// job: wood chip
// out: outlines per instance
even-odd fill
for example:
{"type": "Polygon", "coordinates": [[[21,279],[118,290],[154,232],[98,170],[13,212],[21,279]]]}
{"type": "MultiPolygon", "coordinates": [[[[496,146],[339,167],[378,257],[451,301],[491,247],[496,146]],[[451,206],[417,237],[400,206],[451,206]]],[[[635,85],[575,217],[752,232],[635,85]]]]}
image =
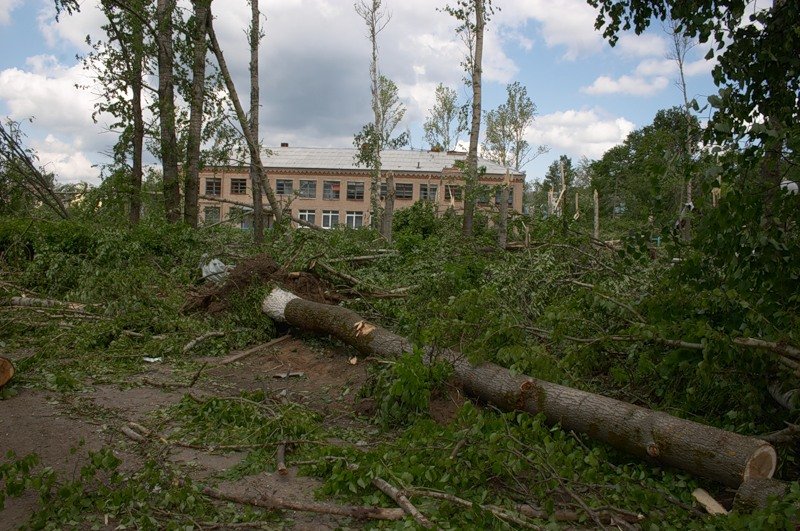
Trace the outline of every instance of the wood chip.
{"type": "Polygon", "coordinates": [[[698,488],[692,492],[692,495],[697,502],[711,515],[727,515],[728,511],[707,492],[704,489],[698,488]]]}

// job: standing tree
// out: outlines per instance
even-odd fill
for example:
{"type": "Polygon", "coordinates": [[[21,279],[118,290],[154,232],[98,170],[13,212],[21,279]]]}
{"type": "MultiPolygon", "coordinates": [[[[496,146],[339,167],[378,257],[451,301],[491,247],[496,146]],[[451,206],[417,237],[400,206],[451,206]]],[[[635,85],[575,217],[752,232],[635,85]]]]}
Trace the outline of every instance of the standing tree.
{"type": "Polygon", "coordinates": [[[466,109],[457,105],[457,94],[455,90],[440,83],[435,88],[435,101],[423,126],[425,137],[432,149],[440,149],[446,152],[456,147],[458,143],[460,134],[466,131],[466,109]]]}
{"type": "Polygon", "coordinates": [[[140,0],[132,0],[122,7],[112,0],[103,0],[100,6],[107,21],[102,27],[107,39],[89,43],[93,50],[83,58],[84,68],[92,73],[95,80],[102,88],[103,97],[97,100],[92,119],[97,120],[100,115],[108,115],[114,119],[109,128],[119,132],[119,137],[112,150],[112,165],[113,171],[125,168],[126,179],[124,190],[128,197],[129,222],[133,225],[139,222],[141,207],[141,192],[143,172],[143,154],[146,129],[143,113],[144,103],[144,77],[151,72],[149,64],[154,52],[152,39],[145,39],[145,27],[150,25],[147,20],[151,15],[148,4],[140,0]]]}
{"type": "MultiPolygon", "coordinates": [[[[531,154],[531,146],[525,138],[526,129],[533,123],[536,107],[527,94],[527,89],[518,82],[507,85],[507,100],[496,109],[486,113],[486,132],[483,147],[485,157],[506,167],[510,166],[518,170],[532,160],[549,149],[545,146],[539,146],[534,154],[531,154]]],[[[506,239],[507,209],[509,197],[509,184],[506,180],[501,186],[500,195],[498,233],[498,244],[501,248],[505,248],[506,239]]]]}
{"type": "MultiPolygon", "coordinates": [[[[258,0],[250,0],[251,8],[251,25],[249,33],[250,55],[250,62],[249,66],[250,72],[250,133],[257,143],[260,152],[259,131],[260,90],[259,85],[259,62],[258,53],[260,40],[263,36],[260,27],[260,13],[258,0]]],[[[251,181],[253,202],[253,234],[254,242],[258,244],[263,242],[264,232],[264,220],[262,200],[262,186],[255,160],[251,156],[250,160],[249,171],[251,181]]]]}
{"type": "MultiPolygon", "coordinates": [[[[354,144],[356,150],[355,163],[368,168],[380,168],[380,160],[376,161],[375,157],[380,155],[380,151],[386,149],[398,149],[408,144],[409,136],[407,131],[393,137],[394,131],[405,116],[406,108],[399,98],[396,83],[381,74],[379,78],[379,89],[378,106],[382,109],[381,118],[376,127],[374,123],[366,124],[354,138],[354,144]]],[[[386,204],[381,221],[381,233],[387,240],[391,241],[391,229],[393,214],[393,201],[394,197],[393,178],[390,172],[387,184],[386,204]]],[[[380,190],[381,176],[379,169],[377,185],[374,189],[377,194],[380,190]]]]}
{"type": "MultiPolygon", "coordinates": [[[[382,9],[382,0],[361,0],[354,6],[357,13],[364,21],[367,27],[367,35],[371,45],[370,75],[373,118],[373,131],[382,131],[382,125],[384,117],[388,110],[382,106],[381,98],[382,94],[381,77],[378,65],[378,47],[377,40],[378,34],[386,27],[391,17],[382,9]]],[[[370,158],[372,172],[370,185],[370,226],[376,229],[379,218],[380,206],[379,192],[381,180],[381,152],[383,148],[381,140],[382,135],[376,135],[371,145],[373,152],[370,158]]]]}
{"type": "Polygon", "coordinates": [[[468,80],[472,87],[472,111],[469,147],[464,174],[465,180],[464,215],[462,231],[465,236],[471,237],[473,232],[473,221],[476,201],[475,192],[478,180],[478,146],[480,133],[481,113],[481,88],[483,45],[485,25],[492,12],[491,0],[458,0],[455,6],[448,6],[444,9],[460,23],[457,31],[463,38],[469,50],[464,65],[468,76],[468,80]]]}
{"type": "Polygon", "coordinates": [[[156,40],[158,47],[158,103],[160,130],[160,143],[162,163],[164,199],[166,218],[169,222],[176,222],[180,220],[180,189],[178,177],[178,150],[175,119],[173,25],[172,19],[175,8],[175,0],[157,0],[156,9],[156,19],[157,27],[156,40]]]}
{"type": "Polygon", "coordinates": [[[202,128],[203,124],[207,47],[206,26],[211,0],[193,0],[194,16],[190,26],[192,49],[192,77],[190,107],[190,116],[187,143],[187,160],[184,185],[184,221],[192,227],[197,227],[199,214],[198,210],[199,180],[202,128]]]}

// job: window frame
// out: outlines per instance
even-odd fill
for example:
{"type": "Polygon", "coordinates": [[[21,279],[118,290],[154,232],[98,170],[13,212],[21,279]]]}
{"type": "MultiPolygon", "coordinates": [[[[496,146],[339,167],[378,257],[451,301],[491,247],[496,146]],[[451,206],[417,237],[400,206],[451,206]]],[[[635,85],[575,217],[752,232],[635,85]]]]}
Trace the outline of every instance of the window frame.
{"type": "Polygon", "coordinates": [[[222,178],[218,177],[205,177],[205,195],[218,197],[222,195],[222,178]],[[211,191],[209,185],[216,185],[211,187],[211,191]]]}
{"type": "Polygon", "coordinates": [[[395,183],[395,198],[402,200],[413,200],[413,183],[395,183]],[[401,195],[400,188],[402,185],[403,189],[409,191],[409,195],[407,197],[404,192],[401,195]]]}
{"type": "Polygon", "coordinates": [[[347,181],[346,186],[346,199],[350,201],[364,201],[365,197],[365,183],[362,181],[347,181]],[[359,186],[360,188],[360,195],[359,192],[359,186]],[[352,192],[352,198],[351,195],[351,190],[352,192]]]}
{"type": "Polygon", "coordinates": [[[230,183],[230,191],[231,195],[247,195],[247,178],[231,178],[230,183]],[[243,191],[237,191],[242,183],[244,187],[243,191]]]}
{"type": "Polygon", "coordinates": [[[364,211],[346,211],[345,221],[345,225],[350,228],[355,229],[360,228],[364,226],[364,211]],[[360,220],[358,225],[354,224],[358,218],[360,220]],[[351,218],[354,221],[351,225],[351,218]]]}
{"type": "Polygon", "coordinates": [[[448,201],[452,200],[455,201],[463,201],[463,188],[461,185],[449,184],[445,184],[444,194],[445,200],[448,201]],[[452,192],[455,191],[455,194],[452,192]]]}
{"type": "Polygon", "coordinates": [[[328,201],[333,201],[340,200],[341,196],[341,180],[323,180],[323,190],[322,199],[328,201]],[[331,193],[327,193],[326,188],[329,188],[331,193]],[[336,196],[332,196],[334,191],[336,196]]]}
{"type": "Polygon", "coordinates": [[[340,213],[338,210],[322,210],[322,222],[321,227],[325,229],[330,229],[334,228],[339,225],[340,213]],[[335,216],[335,224],[333,220],[335,216]]]}
{"type": "Polygon", "coordinates": [[[317,190],[317,180],[309,179],[299,179],[298,197],[302,198],[311,199],[315,199],[317,190]],[[306,185],[304,189],[304,184],[306,185]]]}
{"type": "Polygon", "coordinates": [[[293,179],[276,179],[275,191],[276,195],[285,196],[289,196],[293,195],[294,188],[293,185],[294,182],[293,179]],[[287,182],[289,187],[288,191],[287,193],[286,188],[287,182]]]}
{"type": "Polygon", "coordinates": [[[219,206],[209,205],[205,205],[203,209],[203,223],[206,224],[219,223],[222,219],[222,208],[219,206]],[[209,211],[216,211],[216,218],[209,219],[209,211]]]}
{"type": "Polygon", "coordinates": [[[436,184],[420,183],[419,188],[419,200],[436,201],[438,193],[438,185],[436,184]]]}
{"type": "Polygon", "coordinates": [[[309,223],[316,225],[316,209],[298,209],[298,218],[309,223]]]}

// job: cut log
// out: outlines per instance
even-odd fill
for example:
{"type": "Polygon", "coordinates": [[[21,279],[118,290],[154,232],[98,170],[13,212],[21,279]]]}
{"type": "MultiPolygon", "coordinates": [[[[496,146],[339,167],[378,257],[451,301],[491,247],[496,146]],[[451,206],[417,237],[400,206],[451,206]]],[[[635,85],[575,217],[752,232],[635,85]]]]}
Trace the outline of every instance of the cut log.
{"type": "Polygon", "coordinates": [[[761,509],[767,508],[771,499],[779,499],[786,495],[789,490],[789,484],[785,482],[773,479],[761,478],[755,478],[744,482],[739,488],[734,499],[733,509],[738,513],[749,513],[761,509]]]}
{"type": "MultiPolygon", "coordinates": [[[[474,365],[458,352],[425,347],[425,363],[440,359],[453,365],[455,378],[469,395],[507,411],[522,410],[534,415],[543,414],[550,423],[561,425],[563,429],[583,433],[625,452],[684,470],[735,488],[750,478],[771,478],[778,460],[774,448],[763,440],[734,433],[599,395],[513,373],[507,369],[491,363],[474,365]]],[[[365,353],[384,357],[401,355],[413,350],[409,340],[371,323],[370,333],[362,333],[367,322],[359,314],[345,308],[311,302],[276,287],[262,302],[262,311],[274,319],[308,331],[331,335],[365,353]]]]}
{"type": "Polygon", "coordinates": [[[0,357],[0,388],[2,387],[12,379],[15,373],[15,369],[13,363],[8,359],[4,357],[0,357]]]}

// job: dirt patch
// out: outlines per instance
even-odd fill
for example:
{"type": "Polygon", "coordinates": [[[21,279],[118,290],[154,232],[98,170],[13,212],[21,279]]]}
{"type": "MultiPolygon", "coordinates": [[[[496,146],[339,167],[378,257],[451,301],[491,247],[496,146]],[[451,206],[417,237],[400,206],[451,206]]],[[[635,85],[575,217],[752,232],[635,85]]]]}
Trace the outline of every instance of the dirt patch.
{"type": "Polygon", "coordinates": [[[434,420],[439,423],[445,425],[449,424],[456,418],[458,413],[462,407],[468,400],[464,395],[460,388],[456,386],[454,382],[447,382],[442,391],[431,397],[429,404],[429,413],[434,420]]]}
{"type": "Polygon", "coordinates": [[[230,298],[235,294],[243,292],[256,286],[271,282],[277,283],[287,290],[303,298],[317,302],[326,303],[337,303],[342,299],[328,284],[311,273],[305,272],[285,272],[269,255],[261,254],[245,259],[232,269],[223,283],[219,284],[210,284],[191,294],[184,308],[185,312],[203,310],[213,314],[226,310],[230,305],[230,298]]]}
{"type": "MultiPolygon", "coordinates": [[[[70,406],[61,400],[58,394],[33,390],[21,389],[17,396],[0,402],[0,454],[3,458],[10,449],[19,458],[35,452],[39,456],[41,466],[53,468],[64,479],[74,479],[79,476],[81,467],[86,464],[88,451],[96,451],[112,443],[116,436],[108,426],[80,418],[73,414],[70,406]]],[[[4,510],[0,511],[0,529],[15,529],[23,525],[38,505],[38,496],[31,491],[21,497],[6,499],[4,510]]],[[[123,460],[127,466],[135,466],[138,457],[126,452],[115,451],[115,455],[123,460]]]]}

